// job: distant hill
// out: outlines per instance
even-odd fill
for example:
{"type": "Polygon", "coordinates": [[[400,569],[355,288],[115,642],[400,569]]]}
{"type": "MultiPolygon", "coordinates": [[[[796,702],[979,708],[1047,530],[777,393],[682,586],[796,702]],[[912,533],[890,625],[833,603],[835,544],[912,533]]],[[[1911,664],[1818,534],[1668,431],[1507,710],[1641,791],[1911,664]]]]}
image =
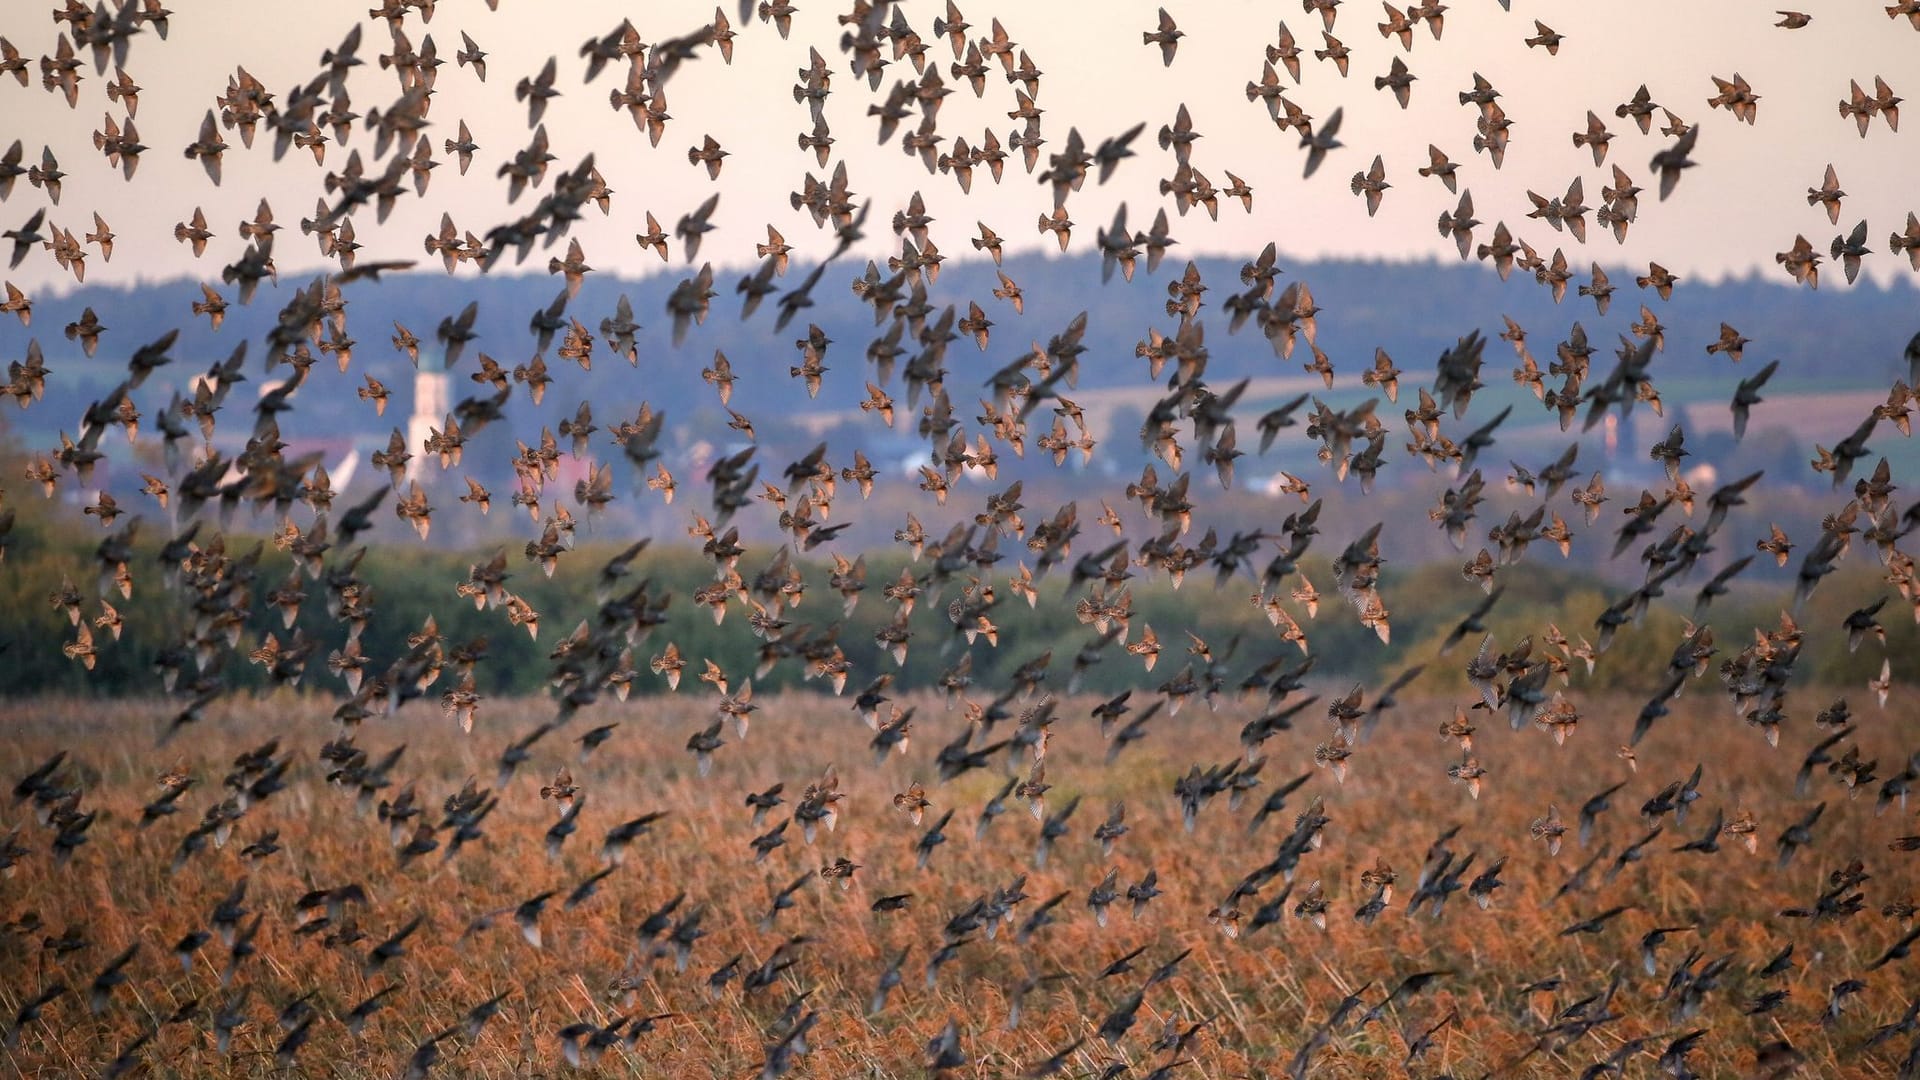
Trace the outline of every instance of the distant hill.
{"type": "MultiPolygon", "coordinates": [[[[1909,284],[1819,292],[1758,279],[1706,284],[1682,280],[1668,303],[1634,286],[1632,268],[1608,269],[1618,291],[1606,316],[1570,289],[1562,305],[1522,272],[1504,283],[1483,264],[1334,261],[1294,263],[1282,256],[1282,282],[1305,281],[1320,308],[1318,342],[1338,373],[1331,391],[1302,368],[1307,346],[1282,361],[1253,325],[1230,335],[1221,303],[1240,287],[1238,261],[1202,259],[1210,385],[1250,378],[1242,444],[1252,450],[1251,414],[1310,391],[1343,408],[1372,393],[1359,380],[1379,347],[1405,370],[1403,403],[1379,409],[1393,423],[1442,350],[1475,329],[1490,338],[1474,417],[1517,406],[1485,468],[1504,474],[1508,456],[1546,459],[1568,443],[1545,410],[1507,378],[1514,353],[1496,337],[1506,314],[1526,328],[1533,353],[1544,367],[1576,321],[1584,327],[1601,370],[1646,303],[1664,326],[1666,347],[1653,369],[1670,417],[1691,416],[1695,462],[1711,463],[1732,447],[1724,406],[1736,381],[1772,358],[1783,361],[1742,449],[1742,465],[1803,474],[1812,443],[1839,440],[1905,370],[1901,350],[1920,325],[1920,290],[1909,284]],[[1752,340],[1740,365],[1704,351],[1724,321],[1752,340]]],[[[699,371],[723,350],[741,376],[731,406],[754,420],[763,466],[772,472],[824,436],[837,461],[859,447],[886,470],[909,474],[926,449],[899,385],[900,415],[892,432],[856,408],[873,373],[864,351],[882,328],[849,286],[861,266],[830,266],[802,320],[776,334],[774,302],[742,324],[733,281],[719,281],[711,315],[677,350],[671,345],[665,297],[689,271],[679,264],[634,281],[591,274],[567,312],[594,332],[624,294],[644,328],[636,370],[598,341],[590,372],[548,352],[554,381],[539,409],[517,387],[507,420],[472,441],[462,471],[494,486],[504,504],[514,439],[532,442],[587,400],[600,427],[595,455],[618,459],[605,430],[647,404],[668,416],[668,464],[686,468],[743,443],[699,371]],[[823,388],[813,400],[788,373],[809,319],[831,339],[823,388]]],[[[1147,459],[1131,435],[1163,388],[1150,381],[1134,347],[1153,328],[1172,333],[1165,288],[1186,266],[1176,247],[1157,271],[1102,283],[1097,257],[1009,257],[1003,270],[1031,288],[1024,316],[993,296],[996,268],[981,258],[950,261],[928,294],[936,309],[977,301],[994,323],[985,353],[963,335],[947,352],[948,386],[957,413],[970,428],[985,378],[1087,311],[1088,329],[1077,389],[1101,444],[1092,467],[1107,479],[1136,474],[1147,459]]],[[[125,358],[139,345],[179,326],[174,364],[157,372],[134,397],[149,417],[210,365],[250,342],[250,378],[227,407],[218,441],[236,449],[249,428],[248,395],[284,377],[263,373],[263,338],[287,298],[311,279],[290,277],[229,313],[218,334],[189,312],[199,283],[184,279],[129,287],[87,286],[37,305],[32,328],[0,323],[0,354],[15,358],[37,336],[52,371],[45,401],[8,417],[12,436],[28,450],[46,449],[124,375],[125,358]],[[91,361],[60,330],[90,305],[109,328],[91,361]]],[[[438,320],[477,301],[479,336],[453,371],[454,400],[479,390],[469,378],[483,352],[510,369],[534,354],[529,318],[560,292],[560,278],[536,274],[444,275],[434,270],[347,286],[349,332],[357,339],[347,374],[322,355],[286,429],[334,461],[380,447],[411,411],[410,367],[388,339],[402,322],[431,349],[438,320]],[[393,397],[383,418],[355,395],[367,373],[389,384],[393,397]]],[[[1278,469],[1314,469],[1295,428],[1283,450],[1242,462],[1242,487],[1255,487],[1278,469]]],[[[1064,477],[1030,447],[1026,460],[1002,462],[1003,479],[1064,477]]],[[[1390,488],[1426,471],[1401,455],[1380,481],[1390,488]]],[[[1913,453],[1911,441],[1883,437],[1874,450],[1898,456],[1913,453]]],[[[1601,432],[1595,432],[1581,468],[1601,466],[1601,432]]],[[[1629,474],[1654,471],[1650,461],[1608,463],[1629,474]]],[[[446,477],[444,503],[464,488],[458,477],[446,477]]],[[[1642,405],[1636,423],[1665,425],[1642,405]]],[[[783,282],[798,283],[808,268],[795,265],[783,282]]],[[[1042,415],[1028,443],[1051,422],[1042,415]]]]}

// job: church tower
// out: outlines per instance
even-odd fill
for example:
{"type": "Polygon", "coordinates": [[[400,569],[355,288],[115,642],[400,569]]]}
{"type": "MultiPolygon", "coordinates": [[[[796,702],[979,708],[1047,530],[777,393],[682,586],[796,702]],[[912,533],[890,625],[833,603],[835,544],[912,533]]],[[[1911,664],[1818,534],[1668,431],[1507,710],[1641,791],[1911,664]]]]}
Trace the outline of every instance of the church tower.
{"type": "Polygon", "coordinates": [[[407,447],[412,456],[408,463],[407,476],[409,480],[418,479],[428,459],[438,457],[427,452],[426,443],[433,429],[441,425],[449,409],[448,373],[445,369],[443,357],[437,354],[428,357],[423,351],[414,380],[413,407],[407,426],[407,447]]]}

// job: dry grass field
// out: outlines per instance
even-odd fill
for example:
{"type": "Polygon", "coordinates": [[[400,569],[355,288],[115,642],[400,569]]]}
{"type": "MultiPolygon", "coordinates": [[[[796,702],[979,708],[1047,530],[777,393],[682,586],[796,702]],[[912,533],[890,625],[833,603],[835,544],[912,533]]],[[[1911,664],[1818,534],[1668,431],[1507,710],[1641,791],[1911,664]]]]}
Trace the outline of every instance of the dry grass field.
{"type": "Polygon", "coordinates": [[[933,755],[967,724],[939,698],[913,699],[912,745],[877,766],[851,699],[799,693],[763,698],[743,741],[729,725],[710,776],[699,777],[684,743],[715,715],[712,690],[689,679],[676,696],[604,703],[539,739],[505,787],[494,786],[501,751],[551,716],[546,701],[486,701],[470,736],[425,702],[365,724],[356,742],[373,760],[404,744],[383,799],[412,784],[430,822],[468,779],[499,797],[477,840],[403,861],[378,816],[325,776],[330,703],[293,696],[224,701],[164,751],[153,744],[170,711],[160,703],[22,700],[0,706],[0,770],[11,785],[56,751],[96,820],[64,866],[28,802],[9,802],[3,819],[25,851],[0,887],[0,1003],[9,1019],[48,986],[72,986],[5,1046],[5,1072],[26,1076],[96,1076],[124,1051],[152,1076],[402,1076],[423,1043],[437,1053],[436,1076],[755,1076],[796,1015],[817,1013],[792,1075],[831,1078],[922,1075],[932,1039],[953,1019],[967,1077],[1020,1076],[1068,1046],[1063,1075],[1285,1076],[1317,1030],[1311,1076],[1574,1076],[1612,1057],[1631,1075],[1775,1076],[1759,1049],[1784,1039],[1804,1060],[1799,1076],[1895,1076],[1916,1039],[1908,1029],[1867,1048],[1877,1029],[1910,1014],[1915,960],[1867,968],[1913,921],[1884,906],[1920,900],[1920,857],[1888,846],[1920,830],[1911,804],[1876,813],[1876,795],[1914,748],[1913,695],[1899,691],[1883,712],[1857,703],[1855,744],[1879,773],[1851,794],[1823,765],[1796,798],[1795,769],[1822,733],[1809,723],[1783,731],[1777,750],[1733,716],[1711,676],[1692,685],[1639,748],[1637,772],[1619,754],[1640,699],[1583,694],[1584,719],[1567,743],[1485,716],[1474,748],[1487,773],[1477,801],[1445,769],[1459,754],[1437,731],[1453,702],[1402,702],[1355,751],[1344,784],[1312,760],[1328,729],[1320,702],[1271,739],[1245,801],[1211,798],[1187,833],[1174,787],[1184,773],[1240,758],[1238,732],[1257,707],[1228,701],[1156,716],[1111,767],[1091,700],[1060,700],[1048,744],[1049,814],[1081,800],[1044,867],[1034,864],[1040,826],[1019,798],[976,840],[978,812],[1011,776],[1009,757],[939,784],[933,755]],[[183,838],[219,798],[234,757],[272,739],[289,762],[284,789],[251,806],[228,839],[172,868],[183,838]],[[1249,873],[1269,861],[1312,801],[1324,800],[1324,846],[1303,853],[1280,921],[1255,928],[1258,910],[1288,887],[1279,876],[1237,901],[1241,934],[1231,939],[1208,917],[1249,873]],[[1484,911],[1461,889],[1437,916],[1408,912],[1431,847],[1445,832],[1463,887],[1499,859],[1503,884],[1484,911]],[[797,825],[758,863],[751,842],[791,813],[803,788],[833,768],[844,795],[836,829],[806,843],[797,825]],[[235,963],[217,931],[183,966],[171,952],[244,879],[240,934],[259,919],[252,953],[235,963]],[[1699,763],[1698,801],[1614,875],[1615,856],[1649,832],[1642,804],[1699,763]],[[661,1014],[651,1029],[573,1067],[562,1056],[562,1028],[661,1014]],[[561,901],[604,864],[601,839],[615,824],[664,811],[587,901],[567,910],[561,901]],[[566,765],[583,796],[577,831],[550,860],[542,836],[559,818],[539,789],[566,765]],[[971,902],[1024,877],[1024,894],[997,935],[946,930],[971,902]],[[307,891],[351,884],[367,895],[330,926],[301,933],[295,903],[307,891]],[[1859,913],[1796,919],[1854,859],[1865,865],[1859,913]],[[650,915],[684,893],[668,924],[697,914],[699,935],[681,972],[663,934],[638,933],[650,915]],[[1717,854],[1673,851],[1743,809],[1755,815],[1758,855],[1726,835],[1717,854]],[[553,889],[535,947],[505,914],[478,931],[472,921],[553,889]],[[196,778],[173,816],[139,826],[167,766],[196,778]],[[1388,908],[1368,925],[1354,913],[1374,892],[1360,877],[1382,860],[1397,876],[1388,908]],[[112,958],[137,944],[125,981],[93,1013],[86,989],[112,958]],[[1822,801],[1811,844],[1781,870],[1775,838],[1822,801]],[[1577,841],[1579,807],[1594,793],[1624,781],[1585,847],[1577,841]],[[296,1000],[311,1006],[304,1049],[275,1058],[289,1030],[275,1019],[296,1000]],[[1570,828],[1557,859],[1528,830],[1552,802],[1570,828]],[[1114,1042],[1095,1031],[1130,995],[1143,994],[1135,1024],[1114,1042]],[[948,809],[954,817],[926,870],[915,869],[915,842],[948,809]],[[1102,929],[1087,894],[1115,867],[1121,895],[1102,929]],[[403,954],[368,974],[373,946],[418,917],[403,954]],[[1151,868],[1163,891],[1136,921],[1124,891],[1151,868]],[[778,783],[786,799],[755,829],[743,797],[778,783]],[[1120,801],[1130,828],[1104,858],[1094,830],[1120,801]],[[932,804],[917,827],[892,799],[917,778],[932,804]],[[902,949],[901,984],[876,1016],[868,1008],[883,971],[902,949]],[[1314,879],[1327,897],[1324,931],[1294,910],[1314,879]],[[459,1029],[468,1009],[501,994],[499,1013],[474,1036],[459,1029]],[[1445,973],[1360,1023],[1409,974],[1445,973]],[[817,872],[842,855],[861,865],[845,892],[817,872]],[[616,720],[613,736],[582,765],[577,737],[616,720]],[[1253,822],[1267,794],[1304,775],[1282,811],[1253,822]],[[244,1014],[227,1055],[216,1050],[214,1016],[244,1014]],[[1658,927],[1691,928],[1669,935],[1643,970],[1642,935],[1658,927]],[[1624,905],[1597,933],[1561,935],[1570,924],[1624,905]],[[346,1024],[357,1004],[390,987],[356,1036],[346,1024]],[[791,908],[764,924],[773,891],[798,880],[791,908]],[[1676,1038],[1705,1031],[1680,1065],[1660,1058],[1676,1038]],[[1585,889],[1554,899],[1575,869],[1596,858],[1585,889]],[[1865,984],[1827,1018],[1832,988],[1854,978],[1865,984]],[[1792,970],[1766,977],[1757,970],[1791,944],[1792,970]],[[1022,924],[1057,894],[1051,923],[1022,934],[1022,924]],[[1017,1028],[1009,1024],[1009,1000],[1032,978],[1017,1028]],[[910,893],[904,910],[873,913],[876,898],[910,893]],[[280,850],[249,859],[242,849],[271,834],[280,850]],[[1452,1016],[1410,1064],[1409,1043],[1452,1016]],[[1103,968],[1136,949],[1131,971],[1103,978],[1103,968]],[[1788,995],[1771,1012],[1748,1013],[1770,990],[1788,995]],[[1201,1026],[1175,1056],[1163,1036],[1201,1026]],[[738,976],[710,991],[709,975],[732,963],[738,976]],[[1348,994],[1360,1005],[1325,1027],[1348,994]],[[934,976],[928,961],[959,938],[934,976]]]}

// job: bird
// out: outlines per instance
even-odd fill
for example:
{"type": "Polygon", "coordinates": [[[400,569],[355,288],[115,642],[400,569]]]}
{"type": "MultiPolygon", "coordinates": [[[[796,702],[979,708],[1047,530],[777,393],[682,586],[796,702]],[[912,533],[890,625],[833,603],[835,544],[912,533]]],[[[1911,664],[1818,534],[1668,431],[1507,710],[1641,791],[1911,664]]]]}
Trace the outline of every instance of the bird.
{"type": "Polygon", "coordinates": [[[921,824],[923,813],[930,804],[920,784],[916,781],[903,793],[898,793],[893,796],[894,805],[905,812],[912,823],[916,825],[921,824]]]}
{"type": "Polygon", "coordinates": [[[1327,153],[1341,146],[1336,137],[1343,115],[1343,109],[1337,108],[1312,134],[1302,134],[1300,147],[1308,153],[1304,176],[1310,178],[1317,169],[1327,153]]]}
{"type": "Polygon", "coordinates": [[[1331,34],[1329,26],[1328,31],[1323,31],[1323,41],[1327,48],[1314,50],[1315,58],[1322,61],[1332,60],[1342,78],[1347,76],[1350,63],[1350,52],[1343,42],[1331,34]]]}
{"type": "Polygon", "coordinates": [[[1380,205],[1383,192],[1391,186],[1386,180],[1381,155],[1376,155],[1372,164],[1366,172],[1354,174],[1350,186],[1353,194],[1364,195],[1370,217],[1374,216],[1380,205]]]}
{"type": "Polygon", "coordinates": [[[1889,659],[1884,659],[1878,676],[1868,681],[1868,687],[1876,696],[1877,702],[1880,708],[1885,709],[1892,687],[1891,670],[1891,663],[1889,659]]]}
{"type": "Polygon", "coordinates": [[[1613,135],[1607,131],[1607,126],[1592,109],[1586,113],[1586,131],[1577,131],[1572,134],[1572,145],[1577,146],[1586,146],[1594,156],[1594,167],[1598,167],[1607,160],[1607,149],[1613,140],[1613,135]]]}
{"type": "Polygon", "coordinates": [[[1756,122],[1757,114],[1757,105],[1760,95],[1753,93],[1750,84],[1736,71],[1730,79],[1723,79],[1717,76],[1710,76],[1719,93],[1707,100],[1709,107],[1724,107],[1734,114],[1736,119],[1743,120],[1750,125],[1756,122]]]}
{"type": "Polygon", "coordinates": [[[1556,56],[1565,37],[1537,19],[1533,22],[1537,34],[1525,39],[1525,44],[1530,48],[1544,48],[1549,55],[1556,56]]]}
{"type": "Polygon", "coordinates": [[[1407,108],[1410,100],[1411,82],[1417,80],[1417,76],[1412,75],[1401,58],[1394,57],[1388,75],[1375,77],[1375,90],[1392,88],[1398,103],[1403,110],[1407,108]]]}
{"type": "MultiPolygon", "coordinates": [[[[1164,67],[1171,67],[1181,38],[1185,36],[1185,32],[1179,29],[1173,19],[1163,7],[1158,12],[1158,19],[1156,29],[1142,33],[1143,44],[1155,44],[1159,45],[1164,67]]],[[[999,54],[1005,57],[1006,53],[999,54]]]]}
{"type": "Polygon", "coordinates": [[[1834,237],[1830,246],[1831,258],[1842,263],[1844,273],[1850,285],[1857,279],[1862,258],[1872,251],[1866,247],[1866,222],[1863,218],[1848,235],[1834,237]]]}
{"type": "Polygon", "coordinates": [[[1809,206],[1820,205],[1825,208],[1831,224],[1837,225],[1842,201],[1847,195],[1840,187],[1834,167],[1829,163],[1826,168],[1823,180],[1819,187],[1808,187],[1807,192],[1807,202],[1809,206]]]}
{"type": "Polygon", "coordinates": [[[1803,235],[1796,235],[1794,244],[1788,251],[1776,253],[1775,259],[1793,278],[1795,282],[1817,289],[1818,285],[1818,267],[1821,257],[1803,235]]]}
{"type": "Polygon", "coordinates": [[[718,179],[724,158],[730,155],[729,151],[724,150],[711,134],[705,136],[701,146],[689,148],[687,156],[690,164],[703,164],[706,168],[710,179],[718,179]]]}
{"type": "Polygon", "coordinates": [[[1671,145],[1664,147],[1654,155],[1649,164],[1649,169],[1657,173],[1660,179],[1660,200],[1665,201],[1678,184],[1682,171],[1695,165],[1690,156],[1698,139],[1699,128],[1693,127],[1677,137],[1671,145]]]}
{"type": "MultiPolygon", "coordinates": [[[[686,259],[690,263],[697,257],[701,239],[705,233],[714,229],[709,219],[718,206],[719,194],[715,193],[692,212],[684,216],[676,223],[674,234],[682,240],[686,259]]],[[[643,234],[642,245],[646,246],[651,242],[656,243],[665,259],[664,238],[654,241],[654,237],[658,232],[657,224],[649,216],[648,223],[651,233],[643,234]]],[[[717,171],[715,160],[709,162],[709,170],[717,171]]]]}

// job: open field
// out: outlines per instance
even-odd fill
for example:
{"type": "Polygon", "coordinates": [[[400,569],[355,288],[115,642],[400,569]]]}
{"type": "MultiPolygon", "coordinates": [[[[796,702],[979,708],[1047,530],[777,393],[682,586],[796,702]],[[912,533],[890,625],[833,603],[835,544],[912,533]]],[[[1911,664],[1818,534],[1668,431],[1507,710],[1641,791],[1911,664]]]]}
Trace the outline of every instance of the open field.
{"type": "MultiPolygon", "coordinates": [[[[1652,1075],[1672,1039],[1705,1030],[1685,1064],[1702,1076],[1757,1075],[1756,1048],[1784,1039],[1806,1058],[1801,1076],[1893,1076],[1916,1043],[1913,1030],[1861,1049],[1909,1007],[1914,960],[1867,968],[1911,924],[1881,908],[1920,899],[1920,855],[1888,850],[1894,838],[1920,832],[1910,805],[1876,808],[1876,794],[1914,748],[1914,695],[1899,690],[1883,712],[1855,697],[1857,748],[1880,769],[1852,794],[1823,766],[1797,798],[1793,773],[1822,732],[1802,720],[1774,748],[1732,715],[1711,676],[1692,685],[1639,747],[1637,772],[1619,757],[1638,699],[1583,696],[1584,719],[1566,745],[1484,714],[1474,748],[1487,773],[1479,800],[1445,773],[1458,752],[1435,732],[1453,702],[1402,702],[1354,752],[1344,785],[1311,760],[1327,729],[1319,702],[1267,742],[1257,784],[1236,809],[1220,794],[1185,832],[1173,785],[1189,768],[1234,762],[1253,703],[1157,715],[1111,767],[1090,700],[1062,699],[1048,741],[1048,813],[1082,800],[1044,868],[1034,865],[1040,826],[1017,797],[979,840],[974,821],[1009,774],[1009,755],[942,785],[932,759],[967,723],[938,698],[915,698],[911,748],[876,767],[851,700],[799,693],[763,698],[743,741],[729,724],[710,776],[701,779],[683,743],[715,715],[712,689],[689,679],[676,696],[603,703],[535,742],[475,840],[447,859],[447,844],[403,864],[384,825],[325,777],[330,702],[291,696],[225,701],[163,751],[153,741],[171,711],[158,702],[16,701],[0,707],[0,770],[11,784],[59,749],[69,756],[54,778],[77,787],[96,820],[64,867],[28,803],[9,802],[2,818],[26,850],[0,889],[0,1003],[9,1018],[46,986],[73,986],[3,1052],[9,1072],[86,1076],[159,1027],[135,1056],[159,1076],[396,1076],[431,1038],[445,1075],[753,1076],[796,1014],[817,1014],[794,1076],[918,1076],[948,1018],[956,1020],[966,1076],[1014,1076],[1080,1039],[1065,1075],[1146,1074],[1176,1059],[1159,1047],[1164,1031],[1206,1021],[1180,1054],[1177,1076],[1279,1076],[1350,992],[1360,1001],[1310,1060],[1314,1077],[1569,1076],[1645,1040],[1624,1075],[1652,1075]],[[234,756],[277,738],[287,786],[248,810],[227,841],[170,870],[184,835],[219,798],[234,756]],[[1312,800],[1324,799],[1324,846],[1301,854],[1283,919],[1255,930],[1258,910],[1288,887],[1279,876],[1237,901],[1243,933],[1230,940],[1207,917],[1246,875],[1270,859],[1312,800]],[[1489,910],[1455,894],[1438,917],[1408,912],[1431,843],[1457,826],[1445,848],[1473,860],[1459,884],[1506,859],[1489,910]],[[217,933],[183,969],[170,952],[244,878],[242,932],[258,917],[255,951],[221,987],[230,952],[217,933]],[[778,824],[831,766],[845,795],[836,829],[807,844],[797,826],[758,864],[750,840],[778,824]],[[931,984],[926,971],[951,917],[1024,874],[1026,895],[997,936],[966,932],[931,984]],[[563,1027],[666,1013],[653,1030],[574,1071],[562,1059],[563,1027]],[[295,901],[308,889],[362,884],[368,903],[345,909],[363,939],[329,946],[343,924],[298,934],[295,901]],[[1700,799],[1615,877],[1613,858],[1649,832],[1641,805],[1698,763],[1700,799]],[[566,894],[602,866],[601,839],[616,823],[664,810],[588,901],[563,911],[566,894]],[[550,861],[541,838],[557,815],[539,791],[564,764],[584,796],[576,833],[550,861]],[[1814,906],[1835,870],[1863,861],[1862,910],[1848,917],[1784,918],[1782,908],[1814,906]],[[915,778],[926,782],[929,822],[955,811],[927,870],[915,870],[916,827],[891,802],[915,778]],[[700,935],[680,972],[664,935],[636,936],[648,916],[684,892],[669,922],[698,913],[700,935]],[[1743,808],[1755,815],[1758,855],[1728,836],[1713,855],[1671,850],[1743,808]],[[522,938],[509,914],[473,933],[471,919],[559,889],[539,918],[540,948],[522,938]],[[164,766],[195,777],[175,815],[138,827],[164,766]],[[299,998],[313,1007],[306,1046],[282,1068],[276,1014],[299,998]],[[125,983],[92,1015],[85,990],[110,959],[137,943],[125,983]],[[1390,904],[1369,926],[1355,919],[1377,859],[1397,874],[1390,904]],[[1823,801],[1811,845],[1779,869],[1775,838],[1823,801]],[[369,950],[416,916],[423,920],[402,954],[369,976],[369,950]],[[1552,802],[1570,829],[1556,859],[1527,830],[1552,802]],[[245,1019],[227,1056],[217,1053],[211,1019],[238,995],[245,1019]],[[1125,802],[1129,829],[1105,859],[1093,834],[1112,802],[1125,802]],[[1585,847],[1576,837],[1580,804],[1624,781],[1585,847]],[[1409,974],[1446,972],[1360,1027],[1354,1024],[1409,974]],[[1112,1043],[1094,1032],[1117,1006],[1144,989],[1136,1024],[1112,1043]],[[1103,930],[1086,896],[1115,867],[1121,894],[1103,930]],[[902,983],[878,1015],[867,1014],[880,974],[903,948],[902,983]],[[1605,1023],[1579,1034],[1573,1004],[1613,987],[1605,1023]],[[779,782],[787,799],[756,829],[742,798],[779,782]],[[1151,868],[1164,892],[1135,920],[1124,891],[1151,868]],[[1328,899],[1324,931],[1292,910],[1316,878],[1328,899]],[[501,993],[500,1013],[473,1038],[457,1029],[470,1007],[501,993]],[[1305,783],[1261,825],[1252,820],[1268,793],[1305,773],[1305,783]],[[845,892],[815,873],[840,855],[862,866],[845,892]],[[363,999],[394,987],[356,1038],[343,1022],[363,999]],[[1594,934],[1561,935],[1562,928],[1622,904],[1629,908],[1594,934]],[[576,739],[591,727],[620,724],[584,765],[576,739]],[[1834,985],[1863,979],[1835,1022],[1822,1021],[1834,985]],[[1641,937],[1655,927],[1692,927],[1669,936],[1643,971],[1641,937]],[[793,906],[763,926],[772,891],[798,880],[793,906]],[[1008,997],[1028,975],[1040,979],[1011,1030],[1008,997]],[[1688,958],[1693,975],[1726,960],[1718,980],[1691,988],[1674,974],[1688,958]],[[1409,1068],[1407,1041],[1457,1012],[1409,1068]],[[1022,936],[1020,925],[1058,893],[1052,924],[1022,936]],[[1554,900],[1556,889],[1592,858],[1588,888],[1554,900]],[[270,833],[282,849],[251,860],[241,850],[270,833]],[[1763,993],[1789,993],[1770,1013],[1743,1015],[1763,993]],[[708,976],[733,959],[739,975],[711,994],[708,976]],[[1108,963],[1137,948],[1132,971],[1101,979],[1108,963]],[[873,914],[876,898],[905,893],[906,910],[873,914]],[[1755,972],[1791,944],[1791,972],[1755,972]],[[742,989],[757,967],[785,963],[757,990],[742,989]],[[42,946],[70,930],[85,942],[70,952],[42,946]],[[1168,978],[1148,987],[1153,971],[1190,949],[1168,978]]],[[[423,702],[365,724],[356,742],[373,759],[406,745],[376,803],[412,785],[431,822],[465,780],[494,787],[500,752],[551,715],[546,701],[486,701],[470,736],[423,702]]]]}

